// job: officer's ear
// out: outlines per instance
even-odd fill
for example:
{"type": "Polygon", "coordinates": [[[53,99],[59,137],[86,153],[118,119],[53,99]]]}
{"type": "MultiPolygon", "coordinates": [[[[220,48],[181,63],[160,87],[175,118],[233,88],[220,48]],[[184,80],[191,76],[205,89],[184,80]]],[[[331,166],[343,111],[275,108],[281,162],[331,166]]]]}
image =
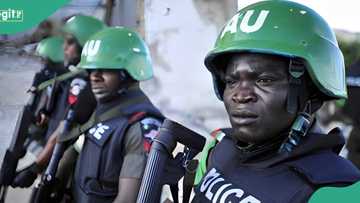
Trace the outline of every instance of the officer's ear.
{"type": "Polygon", "coordinates": [[[132,77],[125,71],[124,70],[120,70],[119,73],[119,77],[121,81],[126,81],[130,79],[128,78],[132,77]]]}
{"type": "Polygon", "coordinates": [[[122,87],[127,86],[127,87],[132,85],[138,82],[133,78],[131,76],[128,72],[124,70],[120,70],[119,73],[120,82],[122,87]]]}
{"type": "Polygon", "coordinates": [[[308,111],[312,113],[314,113],[318,110],[320,109],[323,104],[323,101],[325,101],[327,96],[319,90],[315,84],[313,82],[310,76],[306,70],[305,73],[304,78],[303,80],[305,84],[303,94],[304,99],[302,99],[302,103],[300,105],[300,109],[304,109],[305,105],[310,101],[311,101],[310,109],[308,111]]]}
{"type": "Polygon", "coordinates": [[[226,72],[230,62],[231,62],[236,55],[237,54],[225,54],[223,55],[222,55],[217,59],[215,63],[214,63],[216,67],[213,71],[214,71],[214,73],[219,80],[223,82],[225,81],[226,72]]]}
{"type": "Polygon", "coordinates": [[[54,62],[47,57],[43,58],[45,57],[40,57],[41,60],[41,64],[42,62],[44,66],[46,67],[50,67],[55,64],[54,63],[54,62]]]}

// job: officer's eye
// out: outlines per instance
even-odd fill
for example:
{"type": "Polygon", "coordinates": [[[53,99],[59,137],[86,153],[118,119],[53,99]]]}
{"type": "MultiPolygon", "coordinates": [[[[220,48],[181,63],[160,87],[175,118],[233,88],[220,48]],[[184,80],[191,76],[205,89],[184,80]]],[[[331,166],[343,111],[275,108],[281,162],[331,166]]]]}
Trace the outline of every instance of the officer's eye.
{"type": "Polygon", "coordinates": [[[227,86],[231,87],[235,85],[237,81],[229,78],[226,78],[225,81],[226,86],[227,86]]]}
{"type": "Polygon", "coordinates": [[[261,78],[257,80],[257,83],[261,85],[268,85],[275,81],[273,78],[261,78]]]}

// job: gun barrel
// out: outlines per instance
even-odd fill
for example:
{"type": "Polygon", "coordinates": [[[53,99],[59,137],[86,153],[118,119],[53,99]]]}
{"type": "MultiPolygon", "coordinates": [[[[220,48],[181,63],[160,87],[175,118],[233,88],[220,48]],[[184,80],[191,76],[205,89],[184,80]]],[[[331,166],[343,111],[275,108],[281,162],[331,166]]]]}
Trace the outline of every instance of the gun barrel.
{"type": "Polygon", "coordinates": [[[200,152],[205,144],[205,138],[191,130],[173,121],[166,119],[160,129],[159,135],[153,141],[147,164],[145,170],[139,193],[137,203],[143,203],[158,202],[161,194],[162,181],[164,173],[165,166],[167,161],[171,155],[175,147],[177,142],[184,144],[187,147],[196,152],[200,152]]]}

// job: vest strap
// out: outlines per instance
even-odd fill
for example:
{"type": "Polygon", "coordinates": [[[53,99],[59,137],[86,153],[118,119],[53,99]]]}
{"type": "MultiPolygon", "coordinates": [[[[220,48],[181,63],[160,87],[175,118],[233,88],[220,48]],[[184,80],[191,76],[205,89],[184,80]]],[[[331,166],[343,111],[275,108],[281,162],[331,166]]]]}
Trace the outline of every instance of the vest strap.
{"type": "Polygon", "coordinates": [[[82,73],[85,73],[85,70],[81,69],[75,69],[74,71],[68,72],[61,75],[52,79],[45,81],[38,85],[36,88],[37,91],[41,91],[50,85],[54,84],[56,82],[54,81],[59,82],[64,81],[68,79],[73,77],[82,73]]]}
{"type": "Polygon", "coordinates": [[[295,59],[291,59],[290,61],[289,68],[290,77],[289,82],[289,88],[287,102],[287,111],[290,113],[294,114],[298,111],[300,103],[299,99],[300,95],[304,92],[303,76],[305,72],[305,68],[302,62],[299,61],[295,59]]]}

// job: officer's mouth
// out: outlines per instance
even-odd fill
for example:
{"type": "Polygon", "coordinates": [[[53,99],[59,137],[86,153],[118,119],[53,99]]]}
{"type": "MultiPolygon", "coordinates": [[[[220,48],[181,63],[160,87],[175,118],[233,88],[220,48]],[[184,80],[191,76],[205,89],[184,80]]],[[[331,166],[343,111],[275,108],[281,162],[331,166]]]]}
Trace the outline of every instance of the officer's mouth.
{"type": "Polygon", "coordinates": [[[92,92],[96,95],[102,95],[107,93],[108,91],[107,92],[106,88],[102,87],[92,87],[92,92]]]}
{"type": "Polygon", "coordinates": [[[248,110],[239,110],[231,112],[231,115],[230,115],[234,123],[239,126],[246,126],[251,125],[257,122],[257,121],[259,117],[258,115],[248,110]]]}

